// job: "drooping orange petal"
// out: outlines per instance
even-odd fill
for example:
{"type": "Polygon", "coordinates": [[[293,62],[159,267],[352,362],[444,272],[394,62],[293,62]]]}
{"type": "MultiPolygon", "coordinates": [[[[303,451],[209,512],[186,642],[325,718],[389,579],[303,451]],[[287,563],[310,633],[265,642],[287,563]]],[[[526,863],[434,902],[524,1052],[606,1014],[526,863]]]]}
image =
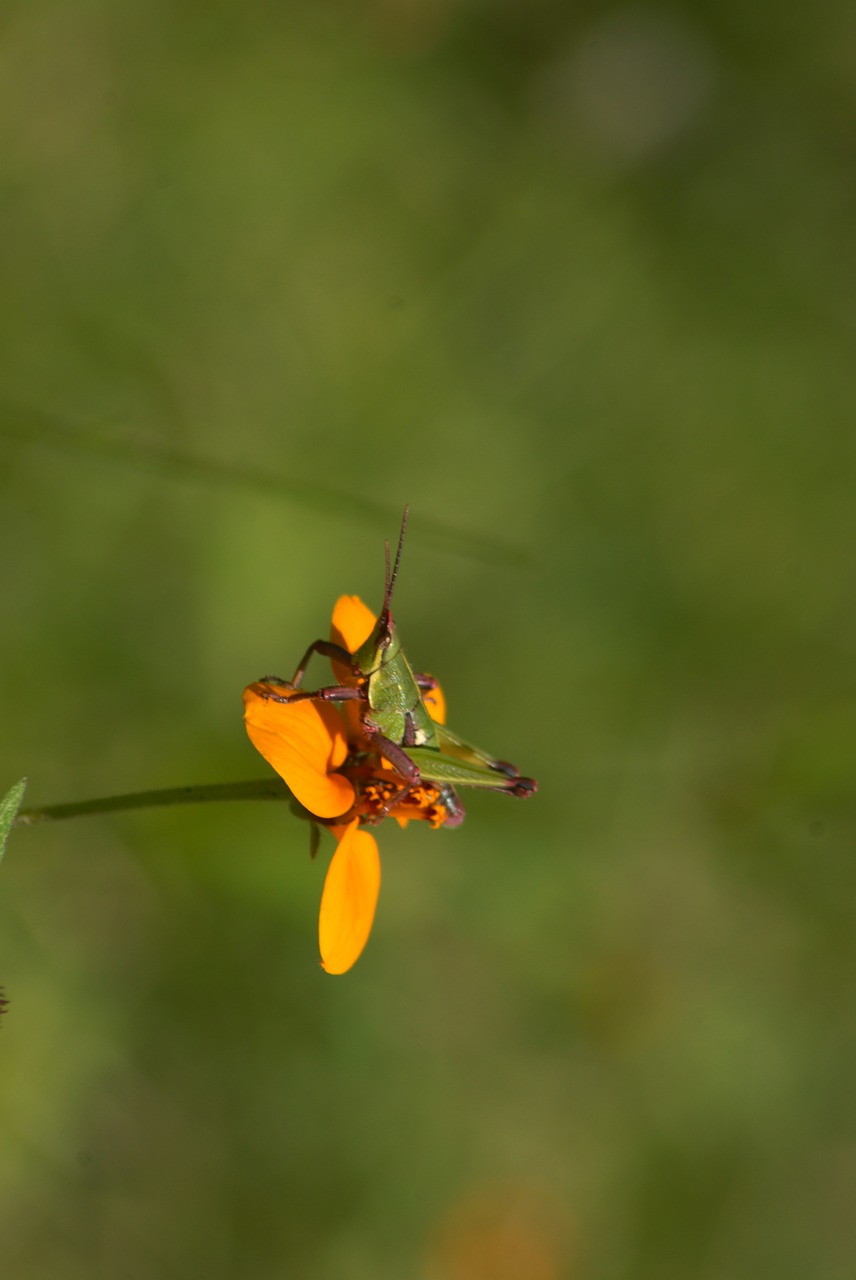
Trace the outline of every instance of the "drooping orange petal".
{"type": "Polygon", "coordinates": [[[283,779],[303,806],[318,817],[329,818],[345,813],[354,803],[354,790],[350,782],[334,770],[346,759],[347,747],[343,722],[333,706],[302,700],[291,705],[266,699],[262,692],[269,690],[283,696],[288,691],[256,682],[244,690],[245,724],[253,745],[283,779]]]}
{"type": "Polygon", "coordinates": [[[321,902],[319,918],[319,942],[322,965],[329,974],[341,974],[350,969],[361,953],[370,934],[379,892],[381,875],[379,853],[374,837],[359,827],[356,819],[345,828],[327,871],[321,902]]]}

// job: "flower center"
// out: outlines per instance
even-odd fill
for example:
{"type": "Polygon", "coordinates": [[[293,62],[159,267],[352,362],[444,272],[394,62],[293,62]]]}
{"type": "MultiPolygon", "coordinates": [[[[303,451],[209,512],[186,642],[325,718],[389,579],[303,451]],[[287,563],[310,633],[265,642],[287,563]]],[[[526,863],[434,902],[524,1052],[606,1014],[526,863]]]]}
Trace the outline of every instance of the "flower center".
{"type": "Polygon", "coordinates": [[[403,789],[403,782],[384,759],[375,756],[368,760],[363,756],[357,764],[349,762],[340,770],[351,780],[356,792],[354,811],[358,814],[362,823],[375,823],[387,816],[411,820],[425,820],[435,829],[443,825],[447,817],[447,807],[440,798],[441,790],[437,784],[423,780],[396,799],[403,789]]]}

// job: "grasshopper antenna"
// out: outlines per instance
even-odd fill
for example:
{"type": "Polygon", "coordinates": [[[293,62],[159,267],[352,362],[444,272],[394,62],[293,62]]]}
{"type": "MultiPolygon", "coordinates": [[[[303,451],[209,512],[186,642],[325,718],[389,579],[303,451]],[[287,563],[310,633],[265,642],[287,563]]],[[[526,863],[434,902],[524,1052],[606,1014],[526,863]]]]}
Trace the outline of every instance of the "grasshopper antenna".
{"type": "Polygon", "coordinates": [[[383,605],[381,613],[381,622],[388,627],[391,601],[400,563],[407,525],[409,510],[409,503],[404,509],[398,545],[394,564],[390,573],[390,549],[389,542],[385,540],[385,588],[383,605]]]}

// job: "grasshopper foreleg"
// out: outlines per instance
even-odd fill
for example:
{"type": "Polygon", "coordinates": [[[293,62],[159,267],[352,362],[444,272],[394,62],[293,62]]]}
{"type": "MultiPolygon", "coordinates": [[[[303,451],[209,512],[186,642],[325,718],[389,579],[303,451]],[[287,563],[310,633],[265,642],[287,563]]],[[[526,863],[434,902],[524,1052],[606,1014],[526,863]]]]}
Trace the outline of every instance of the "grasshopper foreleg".
{"type": "Polygon", "coordinates": [[[317,639],[309,646],[300,662],[290,683],[292,688],[299,688],[312,655],[316,653],[338,661],[356,672],[353,656],[341,646],[333,642],[317,639]]]}
{"type": "MultiPolygon", "coordinates": [[[[287,704],[308,700],[314,700],[331,703],[365,700],[367,696],[365,688],[350,686],[329,686],[313,691],[307,691],[299,690],[290,694],[281,695],[266,692],[260,695],[264,700],[287,704]]],[[[289,682],[278,681],[274,682],[288,688],[294,688],[289,682]]]]}

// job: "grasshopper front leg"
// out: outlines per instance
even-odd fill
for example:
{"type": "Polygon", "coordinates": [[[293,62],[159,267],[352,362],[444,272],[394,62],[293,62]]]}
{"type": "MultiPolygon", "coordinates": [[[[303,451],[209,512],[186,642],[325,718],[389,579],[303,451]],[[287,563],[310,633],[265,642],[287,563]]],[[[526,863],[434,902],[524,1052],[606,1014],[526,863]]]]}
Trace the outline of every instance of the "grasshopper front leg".
{"type": "MultiPolygon", "coordinates": [[[[365,689],[360,686],[327,686],[314,691],[298,690],[290,694],[280,695],[266,691],[260,694],[263,700],[286,704],[310,700],[332,703],[337,703],[349,701],[365,701],[367,697],[365,689]]],[[[293,688],[292,683],[269,677],[260,683],[268,683],[286,688],[293,688]]]]}
{"type": "Polygon", "coordinates": [[[330,641],[319,639],[312,642],[306,651],[297,668],[290,684],[294,688],[299,688],[301,684],[311,656],[316,653],[339,662],[353,670],[355,674],[359,674],[359,670],[355,665],[353,656],[342,646],[330,641]]]}

